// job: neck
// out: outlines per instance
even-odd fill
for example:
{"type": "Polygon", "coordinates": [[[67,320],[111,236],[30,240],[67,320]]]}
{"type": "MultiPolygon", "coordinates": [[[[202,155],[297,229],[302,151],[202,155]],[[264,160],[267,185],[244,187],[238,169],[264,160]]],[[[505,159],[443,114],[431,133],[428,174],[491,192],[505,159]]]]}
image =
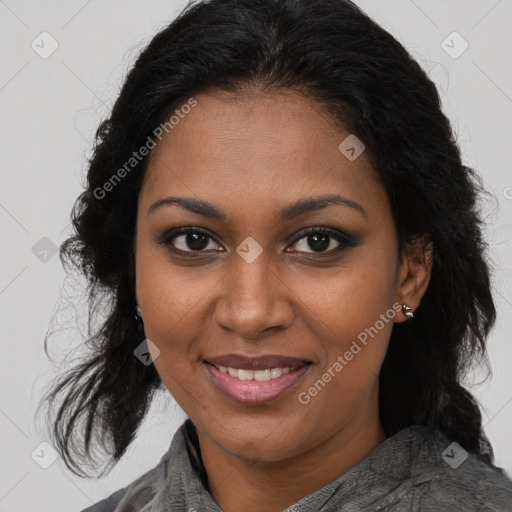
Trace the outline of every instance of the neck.
{"type": "Polygon", "coordinates": [[[245,512],[280,512],[339,477],[367,456],[386,439],[378,417],[378,408],[373,407],[375,414],[371,417],[364,413],[361,422],[357,417],[320,444],[289,459],[273,462],[251,462],[232,456],[198,432],[203,460],[208,476],[209,491],[220,508],[225,512],[233,512],[241,510],[245,512]]]}

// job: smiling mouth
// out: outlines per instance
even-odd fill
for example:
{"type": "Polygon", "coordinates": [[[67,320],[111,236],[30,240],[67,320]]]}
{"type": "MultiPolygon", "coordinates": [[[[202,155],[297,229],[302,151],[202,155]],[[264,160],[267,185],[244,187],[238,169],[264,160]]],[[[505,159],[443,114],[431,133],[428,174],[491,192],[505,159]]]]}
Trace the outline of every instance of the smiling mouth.
{"type": "Polygon", "coordinates": [[[251,358],[235,355],[229,355],[202,361],[214,389],[232,401],[246,405],[259,405],[274,401],[288,393],[291,389],[297,386],[312,365],[311,361],[281,356],[264,356],[257,358],[251,358]]]}
{"type": "Polygon", "coordinates": [[[240,380],[253,380],[261,382],[272,380],[280,377],[288,373],[297,369],[297,367],[282,367],[268,368],[260,370],[243,369],[230,367],[213,365],[218,370],[223,373],[240,380]]]}

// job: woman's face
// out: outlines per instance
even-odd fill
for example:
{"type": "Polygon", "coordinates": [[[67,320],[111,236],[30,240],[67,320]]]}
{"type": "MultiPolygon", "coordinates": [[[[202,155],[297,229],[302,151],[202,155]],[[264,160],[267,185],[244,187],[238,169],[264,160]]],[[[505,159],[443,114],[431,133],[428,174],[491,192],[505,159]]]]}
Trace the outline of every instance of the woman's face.
{"type": "Polygon", "coordinates": [[[399,265],[395,230],[386,194],[376,177],[362,147],[344,141],[350,134],[336,128],[320,105],[293,93],[247,95],[235,99],[224,92],[195,95],[196,103],[162,139],[152,153],[138,203],[136,250],[136,296],[142,312],[146,337],[161,351],[154,363],[164,384],[196,426],[202,439],[226,453],[273,462],[299,455],[342,433],[353,436],[378,424],[378,375],[394,322],[406,319],[400,311],[393,320],[395,303],[408,302],[414,308],[413,283],[405,264],[399,265]],[[170,196],[176,200],[154,204],[170,196]],[[186,227],[192,234],[177,233],[186,227]]]}

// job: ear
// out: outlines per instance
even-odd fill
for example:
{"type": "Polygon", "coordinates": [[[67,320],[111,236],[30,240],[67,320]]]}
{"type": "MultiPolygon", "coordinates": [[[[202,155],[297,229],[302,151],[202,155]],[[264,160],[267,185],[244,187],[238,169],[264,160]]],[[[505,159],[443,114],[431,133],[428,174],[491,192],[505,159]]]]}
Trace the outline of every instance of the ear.
{"type": "MultiPolygon", "coordinates": [[[[423,296],[427,289],[430,279],[433,260],[433,245],[427,236],[417,238],[407,244],[402,256],[402,261],[398,272],[397,287],[395,301],[401,304],[407,304],[411,309],[413,313],[418,307],[423,296]]],[[[404,322],[408,319],[403,312],[399,312],[395,318],[396,323],[404,322]]]]}

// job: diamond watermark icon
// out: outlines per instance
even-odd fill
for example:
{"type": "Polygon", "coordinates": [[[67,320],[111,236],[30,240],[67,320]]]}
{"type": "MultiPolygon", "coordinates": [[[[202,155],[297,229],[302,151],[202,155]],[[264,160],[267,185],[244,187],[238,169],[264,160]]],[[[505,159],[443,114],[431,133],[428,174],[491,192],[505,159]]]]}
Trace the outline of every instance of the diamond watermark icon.
{"type": "Polygon", "coordinates": [[[41,262],[46,263],[56,254],[58,250],[56,246],[51,240],[46,237],[42,237],[32,248],[32,252],[41,262]]]}
{"type": "Polygon", "coordinates": [[[57,460],[58,456],[56,451],[48,442],[44,441],[35,448],[31,454],[31,458],[43,469],[47,469],[57,460]]]}
{"type": "Polygon", "coordinates": [[[442,457],[452,468],[457,469],[468,457],[468,453],[456,442],[452,442],[441,454],[442,457]]]}
{"type": "Polygon", "coordinates": [[[459,32],[453,31],[443,40],[441,44],[441,48],[453,59],[457,59],[466,51],[469,46],[469,44],[459,32]]]}
{"type": "Polygon", "coordinates": [[[33,40],[31,44],[31,48],[43,59],[47,59],[58,49],[59,45],[57,41],[47,32],[43,31],[33,40]]]}
{"type": "Polygon", "coordinates": [[[146,366],[148,366],[154,362],[159,356],[161,352],[157,346],[149,339],[146,339],[138,345],[134,351],[134,355],[146,366]]]}
{"type": "Polygon", "coordinates": [[[236,248],[236,252],[248,263],[251,263],[255,261],[263,251],[263,248],[257,243],[255,239],[249,236],[236,248]]]}
{"type": "Polygon", "coordinates": [[[339,150],[348,160],[353,161],[357,159],[365,150],[365,145],[355,134],[351,134],[341,142],[338,147],[339,150]]]}

